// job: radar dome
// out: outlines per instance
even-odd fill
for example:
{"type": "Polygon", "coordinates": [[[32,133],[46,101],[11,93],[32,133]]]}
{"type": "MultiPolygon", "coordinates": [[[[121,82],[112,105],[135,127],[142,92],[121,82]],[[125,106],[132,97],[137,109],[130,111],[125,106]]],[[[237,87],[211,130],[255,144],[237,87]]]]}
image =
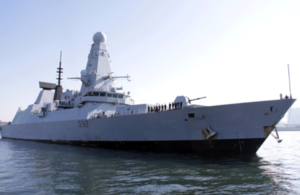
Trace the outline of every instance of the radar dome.
{"type": "Polygon", "coordinates": [[[88,73],[87,70],[82,70],[81,73],[81,77],[86,77],[88,73]]]}
{"type": "Polygon", "coordinates": [[[96,33],[95,33],[93,37],[93,41],[96,43],[104,43],[106,40],[106,35],[102,32],[98,32],[96,33]]]}

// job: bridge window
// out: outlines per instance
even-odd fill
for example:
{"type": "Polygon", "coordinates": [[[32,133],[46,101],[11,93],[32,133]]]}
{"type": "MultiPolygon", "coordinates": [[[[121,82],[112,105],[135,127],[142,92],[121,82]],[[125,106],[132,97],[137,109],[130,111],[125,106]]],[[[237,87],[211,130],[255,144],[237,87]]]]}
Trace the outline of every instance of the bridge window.
{"type": "Polygon", "coordinates": [[[113,97],[117,98],[118,96],[118,94],[113,94],[113,97]]]}
{"type": "Polygon", "coordinates": [[[100,92],[100,96],[102,96],[102,97],[107,95],[105,94],[107,93],[100,92]]]}
{"type": "Polygon", "coordinates": [[[112,94],[111,93],[107,93],[107,97],[112,97],[112,94]]]}
{"type": "Polygon", "coordinates": [[[93,92],[94,97],[95,96],[99,96],[99,92],[93,92]]]}
{"type": "Polygon", "coordinates": [[[123,99],[124,94],[123,96],[123,94],[119,94],[119,98],[123,99]]]}

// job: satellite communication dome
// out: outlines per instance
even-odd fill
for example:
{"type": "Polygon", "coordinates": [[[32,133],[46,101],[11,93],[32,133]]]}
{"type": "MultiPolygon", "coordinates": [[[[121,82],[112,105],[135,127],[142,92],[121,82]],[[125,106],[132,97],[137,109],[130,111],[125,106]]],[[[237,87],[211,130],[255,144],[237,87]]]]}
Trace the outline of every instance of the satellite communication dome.
{"type": "Polygon", "coordinates": [[[94,34],[93,39],[94,43],[104,43],[106,40],[106,35],[102,32],[98,32],[94,34]]]}
{"type": "Polygon", "coordinates": [[[81,77],[86,77],[88,73],[87,70],[82,70],[81,73],[81,77]]]}

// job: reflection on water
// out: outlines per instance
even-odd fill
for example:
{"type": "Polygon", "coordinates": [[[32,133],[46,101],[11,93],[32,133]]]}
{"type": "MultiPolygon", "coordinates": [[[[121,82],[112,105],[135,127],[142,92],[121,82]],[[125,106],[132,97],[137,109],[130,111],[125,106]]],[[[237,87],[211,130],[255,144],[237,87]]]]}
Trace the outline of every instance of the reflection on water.
{"type": "Polygon", "coordinates": [[[8,192],[19,194],[115,194],[230,194],[253,194],[268,193],[273,194],[300,193],[299,181],[300,169],[297,165],[300,159],[298,152],[300,139],[300,132],[280,132],[283,141],[280,145],[271,137],[267,140],[257,154],[229,155],[224,156],[216,155],[195,155],[146,153],[119,151],[102,149],[39,143],[4,139],[0,140],[0,192],[8,192]]]}

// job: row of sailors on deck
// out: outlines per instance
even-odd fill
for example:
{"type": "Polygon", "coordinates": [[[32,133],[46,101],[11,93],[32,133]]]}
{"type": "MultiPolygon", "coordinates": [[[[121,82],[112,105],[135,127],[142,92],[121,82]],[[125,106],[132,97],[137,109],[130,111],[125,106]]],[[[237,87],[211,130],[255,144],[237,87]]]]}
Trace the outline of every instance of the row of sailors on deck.
{"type": "MultiPolygon", "coordinates": [[[[167,105],[166,104],[162,104],[160,105],[152,106],[148,106],[148,113],[157,112],[167,110],[167,105]]],[[[181,109],[183,108],[183,104],[182,101],[180,102],[175,102],[169,103],[169,108],[168,110],[181,109]]]]}

